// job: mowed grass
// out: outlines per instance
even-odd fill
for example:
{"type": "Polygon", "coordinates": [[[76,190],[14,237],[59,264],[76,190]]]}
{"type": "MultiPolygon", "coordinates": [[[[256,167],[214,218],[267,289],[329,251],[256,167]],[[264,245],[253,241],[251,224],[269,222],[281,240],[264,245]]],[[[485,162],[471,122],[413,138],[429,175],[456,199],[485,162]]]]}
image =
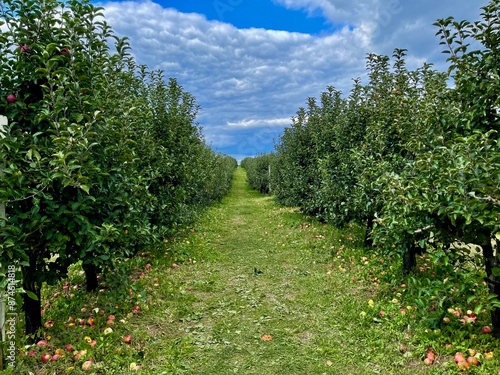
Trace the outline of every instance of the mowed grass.
{"type": "Polygon", "coordinates": [[[240,168],[235,173],[233,189],[223,202],[210,209],[191,234],[171,247],[172,252],[188,254],[194,262],[187,262],[159,276],[160,287],[155,292],[153,304],[140,322],[136,320],[136,336],[148,336],[142,372],[153,374],[260,374],[418,374],[426,371],[419,361],[410,361],[398,349],[405,332],[394,332],[361,313],[369,308],[368,301],[374,296],[376,285],[357,279],[363,271],[350,253],[357,252],[355,239],[304,216],[292,209],[278,207],[271,198],[255,192],[247,186],[245,171],[240,168]]]}
{"type": "MultiPolygon", "coordinates": [[[[478,356],[481,366],[471,367],[468,373],[478,375],[500,374],[500,353],[498,340],[481,333],[481,326],[490,323],[488,311],[479,309],[476,323],[464,325],[445,308],[436,308],[436,295],[421,295],[418,286],[420,282],[431,282],[434,270],[427,255],[419,259],[425,272],[403,277],[400,273],[400,260],[381,257],[379,253],[361,247],[364,232],[353,226],[340,230],[318,222],[292,208],[279,207],[271,197],[262,195],[249,188],[244,170],[240,168],[235,171],[233,188],[225,199],[207,210],[193,227],[173,238],[164,240],[166,246],[141,253],[117,265],[113,272],[102,274],[98,292],[86,293],[84,274],[78,265],[72,267],[68,279],[43,290],[44,321],[53,322],[41,332],[48,342],[46,347],[27,346],[21,350],[17,369],[5,373],[45,375],[74,374],[222,375],[229,374],[289,375],[320,374],[395,374],[462,374],[452,357],[458,351],[478,356]],[[55,362],[41,363],[41,355],[58,353],[62,356],[55,362]],[[437,358],[431,366],[425,366],[423,360],[430,350],[437,358]],[[90,371],[84,371],[85,360],[93,362],[90,371]],[[124,342],[124,337],[131,335],[131,343],[124,342]],[[451,319],[448,324],[443,323],[445,315],[451,319]],[[109,315],[116,319],[109,326],[109,315]],[[72,345],[72,350],[64,349],[68,343],[72,345]]],[[[464,312],[481,303],[459,293],[453,285],[450,298],[454,307],[464,312]]],[[[475,287],[483,298],[487,295],[486,286],[479,284],[475,287]]]]}

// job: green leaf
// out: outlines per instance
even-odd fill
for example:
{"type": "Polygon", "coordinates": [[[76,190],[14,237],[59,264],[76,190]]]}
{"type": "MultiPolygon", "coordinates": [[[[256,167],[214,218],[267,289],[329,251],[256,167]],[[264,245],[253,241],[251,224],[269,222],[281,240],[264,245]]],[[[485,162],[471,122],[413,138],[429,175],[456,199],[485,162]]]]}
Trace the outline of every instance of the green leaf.
{"type": "Polygon", "coordinates": [[[26,291],[27,294],[29,298],[33,299],[34,300],[38,301],[38,297],[34,293],[30,291],[26,291]]]}
{"type": "Polygon", "coordinates": [[[88,185],[85,185],[83,184],[79,186],[80,188],[81,189],[87,193],[88,194],[89,194],[90,188],[88,185]]]}
{"type": "Polygon", "coordinates": [[[496,277],[500,276],[500,268],[498,267],[493,267],[491,273],[492,271],[492,275],[496,277]]]}

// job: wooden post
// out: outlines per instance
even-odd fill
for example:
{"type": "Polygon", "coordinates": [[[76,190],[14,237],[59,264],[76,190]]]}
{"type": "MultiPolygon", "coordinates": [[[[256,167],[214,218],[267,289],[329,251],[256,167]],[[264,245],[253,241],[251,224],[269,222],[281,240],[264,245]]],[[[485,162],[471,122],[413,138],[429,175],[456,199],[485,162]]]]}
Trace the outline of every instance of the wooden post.
{"type": "Polygon", "coordinates": [[[268,168],[268,185],[269,195],[271,192],[271,166],[269,163],[268,168]]]}
{"type": "MultiPolygon", "coordinates": [[[[0,290],[0,324],[1,332],[0,355],[0,370],[4,370],[4,365],[3,361],[4,355],[4,346],[6,333],[5,330],[5,297],[4,290],[0,290]]],[[[3,132],[4,126],[8,124],[6,116],[0,116],[0,137],[4,138],[3,132]]],[[[0,202],[0,219],[5,219],[5,202],[0,202]]],[[[3,175],[3,161],[0,161],[0,177],[4,176],[3,175]]]]}

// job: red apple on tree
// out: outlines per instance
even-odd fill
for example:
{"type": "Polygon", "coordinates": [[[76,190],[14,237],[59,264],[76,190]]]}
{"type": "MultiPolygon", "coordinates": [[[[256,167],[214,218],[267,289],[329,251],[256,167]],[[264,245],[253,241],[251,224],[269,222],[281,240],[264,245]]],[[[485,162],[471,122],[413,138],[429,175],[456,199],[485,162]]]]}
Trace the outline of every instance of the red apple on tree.
{"type": "Polygon", "coordinates": [[[11,104],[15,103],[17,99],[16,95],[12,94],[9,94],[6,98],[7,102],[11,104]]]}

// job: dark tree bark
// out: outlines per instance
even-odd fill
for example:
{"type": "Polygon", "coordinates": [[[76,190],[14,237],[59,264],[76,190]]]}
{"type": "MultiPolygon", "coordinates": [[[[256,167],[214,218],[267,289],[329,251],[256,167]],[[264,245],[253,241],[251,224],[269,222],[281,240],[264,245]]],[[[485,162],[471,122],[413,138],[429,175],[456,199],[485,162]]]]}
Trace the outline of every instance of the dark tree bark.
{"type": "MultiPolygon", "coordinates": [[[[490,241],[490,243],[482,245],[483,253],[485,260],[485,268],[487,276],[487,280],[490,292],[500,298],[500,277],[494,275],[493,269],[500,267],[500,263],[498,257],[494,254],[492,245],[490,241]]],[[[500,308],[494,308],[491,312],[492,328],[493,326],[492,332],[495,337],[500,337],[500,308]]],[[[498,251],[498,242],[497,240],[497,253],[498,251]]]]}
{"type": "Polygon", "coordinates": [[[374,216],[370,215],[367,219],[366,224],[366,230],[364,240],[364,247],[366,247],[370,248],[373,246],[373,242],[370,236],[372,231],[373,227],[374,216]]]}
{"type": "Polygon", "coordinates": [[[416,256],[419,251],[418,250],[415,245],[411,243],[408,243],[404,245],[403,252],[403,273],[406,275],[415,270],[416,268],[417,263],[416,256]]]}
{"type": "Polygon", "coordinates": [[[97,268],[92,264],[83,264],[83,266],[82,266],[86,276],[86,288],[87,292],[91,292],[96,291],[98,287],[97,272],[97,268]]]}
{"type": "Polygon", "coordinates": [[[26,292],[23,296],[23,309],[25,317],[25,332],[28,337],[28,340],[31,344],[41,339],[40,330],[42,326],[41,309],[41,298],[40,287],[36,280],[37,271],[36,266],[36,260],[30,259],[30,266],[22,267],[23,281],[23,289],[32,293],[38,298],[33,300],[26,292]]]}

